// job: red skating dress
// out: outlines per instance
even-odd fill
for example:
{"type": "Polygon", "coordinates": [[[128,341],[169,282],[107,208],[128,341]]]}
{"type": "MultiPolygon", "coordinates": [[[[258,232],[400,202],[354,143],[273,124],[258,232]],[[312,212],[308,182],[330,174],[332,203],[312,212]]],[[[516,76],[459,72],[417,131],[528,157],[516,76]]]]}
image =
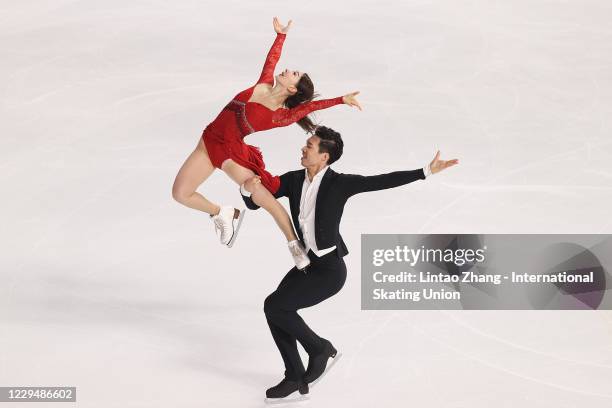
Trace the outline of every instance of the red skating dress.
{"type": "MultiPolygon", "coordinates": [[[[255,85],[236,95],[225,107],[213,122],[204,129],[202,137],[212,163],[218,169],[226,159],[231,159],[240,165],[251,170],[261,177],[262,184],[271,192],[275,193],[280,185],[280,179],[266,171],[261,151],[257,147],[246,144],[243,140],[247,135],[255,132],[289,125],[296,122],[311,112],[343,103],[342,97],[303,103],[292,109],[281,108],[273,111],[258,103],[249,101],[255,87],[255,85]]],[[[273,72],[280,57],[286,34],[278,34],[268,54],[260,77],[256,84],[267,83],[273,85],[274,81],[273,72]]]]}

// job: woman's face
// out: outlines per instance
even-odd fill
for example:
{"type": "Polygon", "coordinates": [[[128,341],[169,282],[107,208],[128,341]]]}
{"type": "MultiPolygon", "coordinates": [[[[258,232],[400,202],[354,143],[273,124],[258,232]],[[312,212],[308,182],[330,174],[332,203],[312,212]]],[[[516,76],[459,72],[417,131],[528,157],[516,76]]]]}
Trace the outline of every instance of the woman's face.
{"type": "Polygon", "coordinates": [[[288,89],[291,93],[295,93],[297,90],[297,85],[303,74],[302,72],[298,71],[294,71],[286,69],[276,76],[276,81],[284,87],[288,89]]]}

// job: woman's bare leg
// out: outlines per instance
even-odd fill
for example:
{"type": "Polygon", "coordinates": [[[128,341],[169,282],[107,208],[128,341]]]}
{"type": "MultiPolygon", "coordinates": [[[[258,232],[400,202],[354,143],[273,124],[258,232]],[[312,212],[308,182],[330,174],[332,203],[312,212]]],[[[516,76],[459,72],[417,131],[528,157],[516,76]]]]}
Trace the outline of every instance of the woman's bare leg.
{"type": "Polygon", "coordinates": [[[219,214],[220,208],[218,205],[210,201],[200,194],[195,190],[214,172],[215,168],[211,162],[202,138],[201,137],[195,149],[186,160],[180,169],[173,184],[172,193],[173,198],[180,203],[188,207],[205,212],[212,215],[219,214]]]}
{"type": "MultiPolygon", "coordinates": [[[[252,197],[253,202],[266,210],[270,213],[285,236],[288,242],[297,240],[290,218],[286,210],[266,188],[262,186],[253,192],[252,197]]],[[[233,180],[239,185],[254,177],[255,173],[230,159],[226,159],[222,165],[222,170],[233,180]]]]}

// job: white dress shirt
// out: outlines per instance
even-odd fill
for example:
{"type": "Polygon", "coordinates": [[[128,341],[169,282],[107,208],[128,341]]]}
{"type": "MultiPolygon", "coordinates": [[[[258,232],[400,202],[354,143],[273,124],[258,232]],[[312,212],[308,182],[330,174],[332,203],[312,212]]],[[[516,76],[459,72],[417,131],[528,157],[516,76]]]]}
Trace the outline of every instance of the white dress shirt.
{"type": "Polygon", "coordinates": [[[305,179],[302,188],[302,192],[300,202],[300,212],[298,217],[299,225],[303,235],[306,253],[311,249],[318,258],[333,251],[337,247],[335,246],[323,249],[319,249],[316,244],[315,233],[315,214],[316,200],[321,181],[329,166],[326,166],[316,174],[310,182],[308,176],[308,170],[305,168],[305,179]]]}

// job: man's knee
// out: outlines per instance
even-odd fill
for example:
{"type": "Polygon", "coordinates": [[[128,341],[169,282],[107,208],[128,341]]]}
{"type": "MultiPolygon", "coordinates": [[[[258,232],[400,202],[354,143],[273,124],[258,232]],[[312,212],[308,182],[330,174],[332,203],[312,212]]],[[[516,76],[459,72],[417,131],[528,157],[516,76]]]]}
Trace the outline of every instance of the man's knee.
{"type": "Polygon", "coordinates": [[[264,304],[264,312],[268,317],[274,315],[283,314],[286,309],[286,305],[283,305],[283,303],[278,295],[276,295],[276,292],[273,292],[265,299],[264,304]]]}
{"type": "Polygon", "coordinates": [[[264,313],[267,315],[273,313],[276,308],[274,299],[273,294],[271,294],[265,299],[264,304],[264,313]]]}

